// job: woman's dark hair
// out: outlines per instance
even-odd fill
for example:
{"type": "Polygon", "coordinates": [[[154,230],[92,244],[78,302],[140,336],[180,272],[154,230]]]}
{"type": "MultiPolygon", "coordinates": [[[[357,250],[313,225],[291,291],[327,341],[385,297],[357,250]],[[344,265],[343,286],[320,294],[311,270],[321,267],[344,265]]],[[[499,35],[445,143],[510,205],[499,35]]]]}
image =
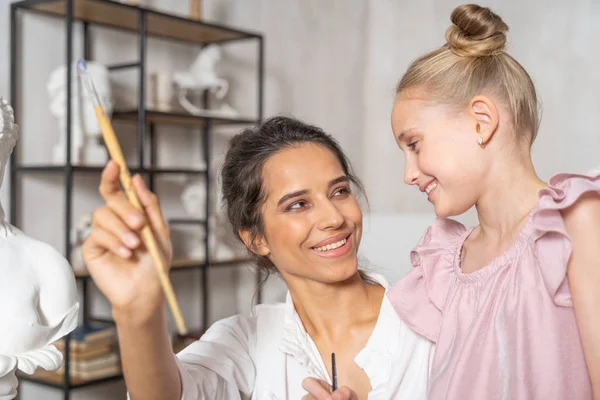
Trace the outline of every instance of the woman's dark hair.
{"type": "MultiPolygon", "coordinates": [[[[297,119],[281,116],[277,116],[266,120],[258,126],[245,129],[232,138],[220,174],[223,201],[235,236],[240,240],[239,231],[243,229],[250,232],[252,244],[258,235],[264,233],[264,229],[261,208],[266,195],[263,185],[262,169],[268,159],[279,152],[288,148],[308,143],[320,145],[332,152],[339,162],[345,175],[354,186],[357,192],[364,195],[364,190],[362,184],[352,171],[350,163],[336,140],[331,136],[318,127],[306,124],[297,119]]],[[[268,258],[255,255],[259,265],[271,273],[275,268],[268,258]]]]}

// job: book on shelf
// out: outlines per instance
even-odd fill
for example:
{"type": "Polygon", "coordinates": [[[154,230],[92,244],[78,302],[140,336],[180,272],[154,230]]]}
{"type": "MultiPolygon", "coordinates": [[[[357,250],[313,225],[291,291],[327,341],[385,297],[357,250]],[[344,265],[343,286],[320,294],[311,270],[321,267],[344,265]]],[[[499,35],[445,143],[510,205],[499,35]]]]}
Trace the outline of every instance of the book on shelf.
{"type": "MultiPolygon", "coordinates": [[[[70,360],[70,370],[71,374],[85,373],[89,373],[93,372],[97,370],[101,370],[118,365],[120,365],[120,360],[119,356],[116,352],[112,352],[90,360],[70,360]]],[[[64,373],[64,363],[56,372],[64,373]]]]}
{"type": "MultiPolygon", "coordinates": [[[[71,379],[80,379],[86,381],[100,379],[121,374],[121,366],[115,327],[110,325],[80,325],[71,334],[71,339],[69,343],[69,370],[71,379]]],[[[58,350],[65,354],[65,339],[63,338],[54,343],[58,350]]],[[[64,362],[54,374],[59,375],[64,375],[64,370],[64,362]]]]}
{"type": "MultiPolygon", "coordinates": [[[[76,352],[82,352],[89,351],[93,349],[115,343],[116,341],[116,330],[114,326],[88,325],[80,325],[72,332],[69,346],[71,351],[76,352]]],[[[58,349],[64,352],[64,347],[65,339],[62,338],[54,343],[58,349]]]]}

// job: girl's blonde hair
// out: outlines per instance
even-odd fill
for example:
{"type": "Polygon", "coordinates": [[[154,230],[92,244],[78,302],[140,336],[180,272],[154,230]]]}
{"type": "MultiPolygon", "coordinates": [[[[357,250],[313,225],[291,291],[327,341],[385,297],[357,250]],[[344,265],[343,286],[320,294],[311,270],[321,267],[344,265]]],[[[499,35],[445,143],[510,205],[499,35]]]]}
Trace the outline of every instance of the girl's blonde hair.
{"type": "Polygon", "coordinates": [[[538,101],[534,85],[529,75],[517,61],[505,52],[508,27],[500,17],[489,9],[473,4],[467,4],[456,7],[451,15],[452,24],[446,31],[446,44],[420,57],[412,63],[398,84],[396,94],[412,89],[424,90],[427,95],[435,101],[459,108],[464,108],[475,95],[482,94],[493,95],[507,106],[512,118],[511,122],[520,139],[527,140],[531,145],[537,135],[539,126],[538,101]]]}

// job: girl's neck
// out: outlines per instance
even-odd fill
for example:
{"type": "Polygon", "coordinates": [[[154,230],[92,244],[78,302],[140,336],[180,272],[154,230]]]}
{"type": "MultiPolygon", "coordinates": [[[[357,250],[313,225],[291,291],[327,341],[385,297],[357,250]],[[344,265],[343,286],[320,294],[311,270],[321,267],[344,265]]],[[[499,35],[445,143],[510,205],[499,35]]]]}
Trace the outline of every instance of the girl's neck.
{"type": "Polygon", "coordinates": [[[548,185],[538,177],[529,158],[524,159],[520,162],[513,159],[502,165],[498,165],[490,171],[486,189],[484,195],[477,201],[476,207],[480,224],[479,229],[482,235],[489,238],[498,239],[511,234],[525,223],[529,214],[538,204],[538,192],[548,185]]]}

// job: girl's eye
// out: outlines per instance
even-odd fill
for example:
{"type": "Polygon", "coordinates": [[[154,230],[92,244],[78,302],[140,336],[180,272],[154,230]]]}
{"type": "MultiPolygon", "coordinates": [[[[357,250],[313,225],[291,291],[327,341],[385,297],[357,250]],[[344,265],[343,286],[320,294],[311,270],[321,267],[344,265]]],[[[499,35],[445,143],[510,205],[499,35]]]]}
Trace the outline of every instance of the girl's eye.
{"type": "Polygon", "coordinates": [[[416,148],[416,146],[418,142],[416,141],[414,141],[407,145],[407,147],[414,151],[416,148]]]}

